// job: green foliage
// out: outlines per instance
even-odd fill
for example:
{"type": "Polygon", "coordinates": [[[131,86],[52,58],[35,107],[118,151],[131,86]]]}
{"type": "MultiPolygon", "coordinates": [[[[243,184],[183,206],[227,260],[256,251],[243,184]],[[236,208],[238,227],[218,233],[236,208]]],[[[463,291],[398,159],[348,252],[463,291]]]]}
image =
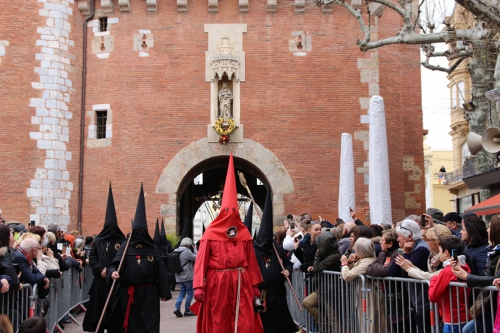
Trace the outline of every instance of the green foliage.
{"type": "Polygon", "coordinates": [[[175,247],[180,241],[180,237],[173,233],[168,233],[166,236],[167,239],[171,244],[174,249],[175,247]]]}

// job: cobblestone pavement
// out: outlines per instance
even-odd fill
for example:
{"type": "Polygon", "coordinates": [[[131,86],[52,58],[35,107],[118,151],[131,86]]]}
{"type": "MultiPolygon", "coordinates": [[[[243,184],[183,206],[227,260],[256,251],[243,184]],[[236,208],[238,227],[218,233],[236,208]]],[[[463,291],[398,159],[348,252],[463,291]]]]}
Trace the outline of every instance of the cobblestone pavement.
{"type": "MultiPolygon", "coordinates": [[[[160,328],[160,333],[168,333],[172,332],[181,333],[195,333],[196,329],[196,322],[197,318],[196,316],[190,317],[185,317],[177,318],[173,313],[176,298],[179,294],[179,291],[174,291],[172,294],[173,298],[166,302],[160,302],[161,323],[160,328]]],[[[71,324],[64,324],[64,333],[83,333],[82,327],[75,324],[69,323],[71,324]]],[[[77,321],[81,324],[83,322],[84,314],[82,313],[75,317],[77,321]]],[[[184,310],[182,307],[182,313],[184,310]]]]}

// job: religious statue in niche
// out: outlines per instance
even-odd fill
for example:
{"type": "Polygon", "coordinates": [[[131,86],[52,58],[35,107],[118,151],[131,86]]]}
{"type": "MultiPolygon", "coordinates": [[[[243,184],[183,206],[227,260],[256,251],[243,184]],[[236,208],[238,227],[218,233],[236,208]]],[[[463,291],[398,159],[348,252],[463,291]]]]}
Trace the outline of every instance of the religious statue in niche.
{"type": "Polygon", "coordinates": [[[233,133],[236,128],[236,125],[233,119],[232,110],[231,108],[233,99],[233,95],[231,91],[228,86],[228,82],[223,82],[222,87],[219,92],[218,96],[219,100],[219,109],[218,118],[215,123],[215,128],[216,132],[220,135],[219,144],[225,145],[229,142],[230,138],[230,134],[233,133]]]}
{"type": "Polygon", "coordinates": [[[219,99],[219,108],[220,110],[219,117],[224,119],[224,121],[226,121],[230,118],[232,118],[231,107],[231,105],[233,98],[232,92],[230,90],[225,81],[218,95],[219,99]]]}

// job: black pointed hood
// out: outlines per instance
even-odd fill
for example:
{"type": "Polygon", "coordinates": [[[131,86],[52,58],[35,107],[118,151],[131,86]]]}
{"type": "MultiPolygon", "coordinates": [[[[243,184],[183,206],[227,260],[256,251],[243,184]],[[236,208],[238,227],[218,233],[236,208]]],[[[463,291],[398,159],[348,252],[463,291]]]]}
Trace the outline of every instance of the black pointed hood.
{"type": "Polygon", "coordinates": [[[275,253],[272,246],[273,242],[273,217],[272,198],[272,194],[270,188],[268,188],[263,212],[260,227],[258,233],[253,243],[257,255],[261,255],[265,253],[270,254],[275,253]]]}
{"type": "Polygon", "coordinates": [[[108,241],[109,242],[122,242],[126,240],[126,237],[120,229],[117,222],[116,211],[114,203],[114,199],[112,190],[111,183],[109,185],[107,205],[105,217],[105,222],[102,231],[98,234],[94,240],[94,242],[108,241]]]}
{"type": "Polygon", "coordinates": [[[244,220],[244,223],[251,235],[252,231],[252,227],[253,209],[253,201],[252,201],[249,206],[247,213],[244,220]]]}
{"type": "Polygon", "coordinates": [[[141,187],[136,210],[135,217],[132,224],[132,237],[130,243],[130,248],[128,253],[127,251],[127,255],[148,254],[150,253],[147,251],[134,251],[140,248],[144,249],[150,247],[154,247],[157,253],[159,253],[157,248],[151,237],[148,232],[148,229],[146,215],[146,208],[143,187],[141,183],[141,187]]]}
{"type": "Polygon", "coordinates": [[[160,236],[159,221],[157,217],[155,231],[153,239],[154,241],[157,245],[160,244],[160,236]]]}
{"type": "Polygon", "coordinates": [[[206,228],[203,222],[202,223],[202,236],[205,232],[206,228]]]}
{"type": "Polygon", "coordinates": [[[162,240],[165,239],[166,241],[166,234],[165,230],[164,221],[162,217],[161,228],[160,236],[162,240]]]}

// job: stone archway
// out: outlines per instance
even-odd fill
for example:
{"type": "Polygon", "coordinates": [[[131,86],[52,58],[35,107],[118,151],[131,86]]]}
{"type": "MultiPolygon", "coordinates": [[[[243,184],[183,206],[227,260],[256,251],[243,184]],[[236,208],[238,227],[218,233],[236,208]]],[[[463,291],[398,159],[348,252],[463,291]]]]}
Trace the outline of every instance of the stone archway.
{"type": "Polygon", "coordinates": [[[165,203],[161,205],[160,214],[165,217],[166,225],[171,227],[177,225],[178,191],[180,186],[184,178],[190,171],[193,167],[210,158],[232,154],[236,157],[243,159],[254,165],[265,175],[273,191],[273,202],[274,224],[282,222],[284,212],[283,195],[295,192],[292,181],[285,167],[271,151],[260,144],[252,140],[244,139],[243,143],[224,145],[209,143],[206,138],[191,143],[176,154],[164,169],[159,178],[156,189],[156,193],[167,195],[165,203]]]}

